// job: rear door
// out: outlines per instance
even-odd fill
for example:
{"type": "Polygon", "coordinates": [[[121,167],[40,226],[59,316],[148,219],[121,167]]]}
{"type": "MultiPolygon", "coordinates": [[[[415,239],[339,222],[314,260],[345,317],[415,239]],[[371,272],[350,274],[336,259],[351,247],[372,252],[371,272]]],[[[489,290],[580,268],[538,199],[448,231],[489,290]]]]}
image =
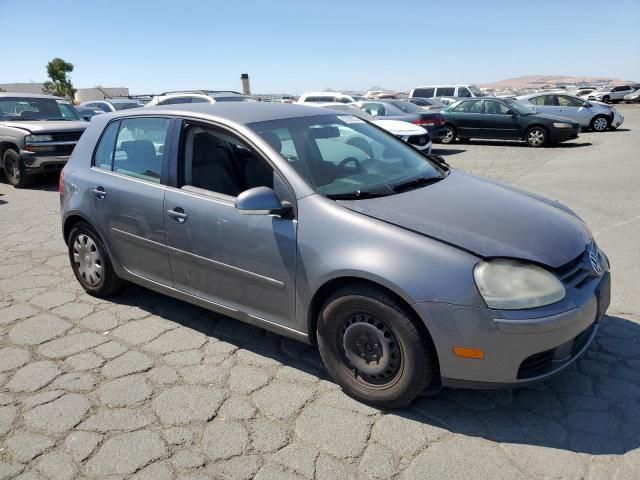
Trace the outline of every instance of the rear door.
{"type": "Polygon", "coordinates": [[[546,94],[533,97],[528,101],[533,105],[533,109],[541,113],[554,115],[558,113],[558,108],[557,103],[556,96],[552,94],[546,94]]]}
{"type": "Polygon", "coordinates": [[[481,135],[483,118],[482,111],[482,100],[467,100],[460,103],[450,111],[455,114],[455,125],[458,131],[458,135],[463,138],[472,138],[481,135]]]}
{"type": "Polygon", "coordinates": [[[485,138],[508,139],[517,139],[521,137],[519,122],[518,117],[508,105],[497,100],[484,100],[484,109],[481,134],[485,138]],[[513,112],[513,114],[509,114],[506,112],[513,112]]]}
{"type": "Polygon", "coordinates": [[[171,264],[174,274],[175,288],[217,305],[224,311],[241,312],[252,317],[289,327],[293,327],[295,303],[295,278],[297,221],[292,218],[283,218],[266,215],[242,215],[234,206],[235,197],[244,190],[260,186],[272,187],[282,200],[294,201],[293,196],[279,176],[260,153],[229,131],[206,124],[185,121],[181,130],[181,142],[175,174],[175,185],[166,191],[164,210],[171,264]]]}
{"type": "Polygon", "coordinates": [[[173,280],[166,245],[164,208],[165,182],[167,167],[167,156],[171,119],[158,117],[138,117],[112,121],[104,131],[94,156],[90,188],[96,214],[96,219],[117,262],[129,272],[149,280],[166,285],[173,285],[173,280]]]}

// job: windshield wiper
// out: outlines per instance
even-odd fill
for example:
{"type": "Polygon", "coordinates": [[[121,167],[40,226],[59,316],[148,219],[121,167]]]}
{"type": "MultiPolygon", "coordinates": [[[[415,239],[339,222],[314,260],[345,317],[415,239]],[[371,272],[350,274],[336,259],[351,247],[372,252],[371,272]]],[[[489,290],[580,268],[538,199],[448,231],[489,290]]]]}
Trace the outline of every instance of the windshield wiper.
{"type": "Polygon", "coordinates": [[[435,177],[417,177],[409,181],[392,186],[393,191],[397,193],[407,191],[413,189],[418,188],[435,183],[441,180],[446,177],[440,176],[435,177]]]}
{"type": "Polygon", "coordinates": [[[387,193],[370,192],[370,191],[359,190],[354,192],[339,194],[327,194],[326,196],[331,199],[336,200],[354,200],[380,197],[388,195],[387,193]]]}
{"type": "Polygon", "coordinates": [[[45,121],[72,121],[71,119],[67,118],[47,118],[49,119],[45,119],[45,121]]]}

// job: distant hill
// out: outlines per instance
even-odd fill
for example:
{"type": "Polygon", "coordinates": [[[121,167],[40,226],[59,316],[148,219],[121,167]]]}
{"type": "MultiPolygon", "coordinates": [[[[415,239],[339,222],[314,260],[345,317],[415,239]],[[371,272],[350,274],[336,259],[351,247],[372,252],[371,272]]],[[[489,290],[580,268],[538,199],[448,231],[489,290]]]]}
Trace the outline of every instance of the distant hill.
{"type": "Polygon", "coordinates": [[[568,85],[581,85],[594,84],[598,85],[607,84],[615,84],[630,83],[627,81],[609,77],[579,77],[560,75],[530,75],[520,77],[502,80],[487,84],[480,85],[483,87],[497,89],[541,88],[544,86],[549,86],[556,87],[568,85]]]}

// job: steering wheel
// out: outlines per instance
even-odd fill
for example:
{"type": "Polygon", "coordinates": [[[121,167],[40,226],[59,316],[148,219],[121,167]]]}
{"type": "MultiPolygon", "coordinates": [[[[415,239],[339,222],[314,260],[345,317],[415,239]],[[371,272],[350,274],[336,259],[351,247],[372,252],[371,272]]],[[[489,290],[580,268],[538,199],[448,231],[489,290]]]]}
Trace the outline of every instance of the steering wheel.
{"type": "Polygon", "coordinates": [[[353,157],[348,157],[339,163],[338,166],[340,169],[344,169],[344,167],[350,163],[354,163],[355,165],[355,173],[359,173],[363,171],[363,167],[362,164],[357,158],[353,157]]]}

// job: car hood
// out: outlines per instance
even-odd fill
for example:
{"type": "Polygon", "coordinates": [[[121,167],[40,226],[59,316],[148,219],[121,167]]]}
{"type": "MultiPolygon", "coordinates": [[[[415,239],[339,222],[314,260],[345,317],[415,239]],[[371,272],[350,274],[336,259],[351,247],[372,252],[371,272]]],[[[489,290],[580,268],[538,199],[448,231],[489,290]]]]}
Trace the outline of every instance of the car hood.
{"type": "Polygon", "coordinates": [[[425,129],[419,126],[405,121],[395,120],[373,120],[372,123],[376,124],[381,128],[388,131],[393,134],[398,136],[417,135],[422,135],[428,132],[425,129]]]}
{"type": "Polygon", "coordinates": [[[6,122],[3,124],[7,127],[17,128],[28,131],[32,133],[49,132],[74,131],[83,130],[88,126],[88,122],[82,121],[18,121],[16,122],[6,122]]]}
{"type": "Polygon", "coordinates": [[[586,225],[570,210],[558,203],[504,184],[452,170],[447,178],[434,184],[399,194],[371,199],[339,201],[341,205],[351,210],[455,246],[481,257],[508,257],[532,261],[553,268],[557,268],[578,257],[592,240],[586,225]]]}

